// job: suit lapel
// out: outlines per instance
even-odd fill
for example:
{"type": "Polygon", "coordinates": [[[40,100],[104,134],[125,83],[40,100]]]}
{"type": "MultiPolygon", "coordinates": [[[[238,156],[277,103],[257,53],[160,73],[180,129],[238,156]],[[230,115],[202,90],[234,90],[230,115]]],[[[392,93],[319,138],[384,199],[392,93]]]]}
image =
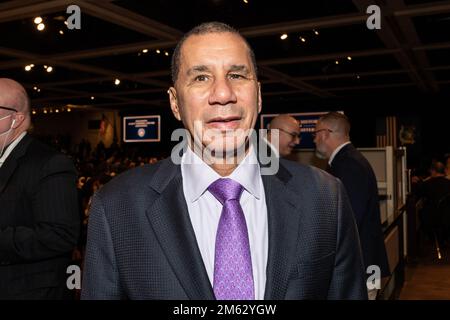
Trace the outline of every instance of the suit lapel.
{"type": "Polygon", "coordinates": [[[173,270],[189,298],[199,300],[214,299],[214,295],[198,246],[193,228],[190,220],[186,203],[183,192],[181,171],[179,165],[173,165],[169,158],[162,165],[154,176],[151,183],[151,188],[158,192],[159,196],[147,210],[146,213],[155,234],[173,270]]]}
{"type": "Polygon", "coordinates": [[[31,141],[31,139],[27,133],[17,145],[7,158],[0,169],[0,194],[2,193],[6,186],[9,180],[16,169],[18,164],[18,160],[24,155],[31,141]]]}
{"type": "Polygon", "coordinates": [[[281,164],[277,175],[273,176],[266,175],[262,176],[265,192],[268,215],[269,248],[268,252],[267,273],[266,285],[264,299],[269,300],[277,300],[284,299],[288,281],[289,274],[291,273],[292,260],[295,259],[295,254],[301,215],[301,209],[296,206],[302,193],[297,194],[285,186],[287,182],[292,176],[281,164]]]}

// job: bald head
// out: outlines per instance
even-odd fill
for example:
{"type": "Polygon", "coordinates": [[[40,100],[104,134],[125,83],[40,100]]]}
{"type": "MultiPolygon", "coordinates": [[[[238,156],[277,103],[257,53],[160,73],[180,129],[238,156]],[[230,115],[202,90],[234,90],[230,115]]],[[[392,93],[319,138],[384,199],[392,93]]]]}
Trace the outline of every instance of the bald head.
{"type": "Polygon", "coordinates": [[[13,80],[5,78],[0,78],[0,153],[3,153],[5,146],[7,146],[20,136],[24,132],[28,130],[31,125],[30,110],[30,104],[28,96],[24,87],[17,82],[13,80]]]}
{"type": "Polygon", "coordinates": [[[272,120],[269,125],[269,129],[283,129],[288,126],[293,126],[298,127],[299,125],[297,120],[293,117],[289,115],[285,114],[281,114],[272,119],[272,120]]]}
{"type": "Polygon", "coordinates": [[[279,147],[278,145],[279,152],[282,157],[288,156],[292,151],[295,146],[300,143],[300,135],[301,131],[300,124],[295,118],[286,114],[282,114],[275,117],[270,123],[268,127],[270,130],[268,136],[269,140],[273,145],[271,131],[275,129],[279,129],[279,147]]]}
{"type": "Polygon", "coordinates": [[[23,86],[17,82],[11,79],[5,78],[0,78],[0,105],[5,107],[9,107],[14,109],[25,114],[29,114],[30,104],[28,96],[23,86]]]}

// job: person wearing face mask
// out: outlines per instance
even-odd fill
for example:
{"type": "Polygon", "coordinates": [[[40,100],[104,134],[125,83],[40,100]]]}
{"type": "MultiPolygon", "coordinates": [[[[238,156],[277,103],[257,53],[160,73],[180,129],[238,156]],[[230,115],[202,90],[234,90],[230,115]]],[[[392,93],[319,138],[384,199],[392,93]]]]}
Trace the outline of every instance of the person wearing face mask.
{"type": "Polygon", "coordinates": [[[0,78],[0,280],[0,299],[61,299],[70,298],[70,293],[66,286],[66,271],[71,259],[71,253],[79,237],[80,220],[78,216],[78,206],[76,186],[76,171],[71,160],[30,136],[27,132],[31,124],[29,98],[24,88],[12,79],[0,78]]]}

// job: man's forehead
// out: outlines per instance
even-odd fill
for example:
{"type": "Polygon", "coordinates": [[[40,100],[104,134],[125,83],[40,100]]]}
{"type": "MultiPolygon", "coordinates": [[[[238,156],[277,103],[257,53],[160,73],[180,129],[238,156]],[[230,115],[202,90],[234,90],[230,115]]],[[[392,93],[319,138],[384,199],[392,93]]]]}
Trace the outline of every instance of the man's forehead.
{"type": "Polygon", "coordinates": [[[290,129],[288,130],[300,130],[300,127],[297,121],[292,120],[290,121],[285,122],[286,127],[290,129]]]}
{"type": "Polygon", "coordinates": [[[239,64],[250,64],[250,53],[248,46],[240,36],[227,32],[222,33],[211,33],[199,35],[193,35],[186,39],[181,49],[181,53],[182,61],[185,62],[196,64],[198,59],[203,60],[210,58],[211,62],[212,63],[216,62],[218,55],[221,58],[230,60],[239,58],[239,64]],[[230,51],[232,51],[237,54],[230,55],[230,51]],[[221,55],[226,51],[227,51],[227,55],[221,55]],[[204,54],[207,49],[208,55],[204,54]]]}

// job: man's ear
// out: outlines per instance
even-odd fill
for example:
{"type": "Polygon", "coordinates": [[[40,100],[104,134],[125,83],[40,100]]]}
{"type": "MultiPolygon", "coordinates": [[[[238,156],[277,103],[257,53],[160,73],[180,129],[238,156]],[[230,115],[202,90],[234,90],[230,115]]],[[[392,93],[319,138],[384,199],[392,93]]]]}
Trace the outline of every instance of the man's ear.
{"type": "Polygon", "coordinates": [[[16,113],[13,119],[12,123],[11,128],[15,129],[21,125],[25,118],[25,115],[23,113],[19,112],[17,113],[16,113]]]}
{"type": "Polygon", "coordinates": [[[181,116],[178,103],[177,93],[175,88],[174,87],[170,87],[167,92],[168,92],[169,96],[170,103],[171,109],[174,115],[177,120],[181,121],[181,116]]]}

